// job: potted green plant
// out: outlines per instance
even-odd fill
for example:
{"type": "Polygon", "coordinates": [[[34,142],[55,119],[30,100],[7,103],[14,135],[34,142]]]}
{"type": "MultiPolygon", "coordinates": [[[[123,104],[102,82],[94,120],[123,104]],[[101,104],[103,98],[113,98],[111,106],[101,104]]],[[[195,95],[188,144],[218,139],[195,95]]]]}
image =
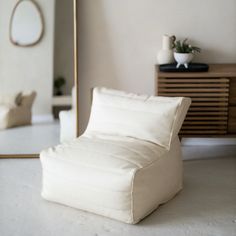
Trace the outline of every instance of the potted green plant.
{"type": "Polygon", "coordinates": [[[65,78],[61,77],[57,77],[54,81],[54,86],[55,94],[56,96],[60,96],[63,95],[62,88],[66,83],[66,82],[65,78]]]}
{"type": "Polygon", "coordinates": [[[188,39],[184,39],[183,41],[178,40],[173,42],[174,53],[174,57],[177,63],[177,66],[175,67],[179,68],[181,64],[185,66],[185,68],[188,68],[188,64],[192,61],[195,52],[200,53],[201,51],[201,49],[199,47],[193,46],[188,43],[187,42],[188,39]]]}

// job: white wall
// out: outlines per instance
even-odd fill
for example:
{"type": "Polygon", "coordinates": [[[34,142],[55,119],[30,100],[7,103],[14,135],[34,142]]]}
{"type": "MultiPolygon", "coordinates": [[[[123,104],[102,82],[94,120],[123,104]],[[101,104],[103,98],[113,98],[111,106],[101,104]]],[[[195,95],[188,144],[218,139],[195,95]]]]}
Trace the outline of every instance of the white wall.
{"type": "Polygon", "coordinates": [[[66,84],[63,88],[64,94],[71,94],[71,90],[74,84],[73,69],[74,68],[73,63],[73,45],[74,47],[73,40],[73,0],[56,0],[55,13],[55,34],[54,57],[54,78],[61,76],[66,79],[66,84]]]}
{"type": "Polygon", "coordinates": [[[47,114],[51,112],[52,87],[53,69],[53,46],[54,24],[54,0],[37,0],[37,1],[41,8],[43,13],[45,24],[45,33],[40,43],[33,47],[24,48],[22,47],[17,47],[12,44],[9,39],[9,23],[11,14],[16,1],[14,0],[0,0],[0,91],[8,92],[22,90],[37,90],[37,98],[33,110],[35,114],[47,114]]]}
{"type": "Polygon", "coordinates": [[[80,124],[81,130],[85,129],[89,115],[91,98],[91,88],[95,86],[106,86],[129,91],[151,94],[155,94],[155,73],[154,66],[156,63],[156,55],[161,46],[162,35],[167,33],[171,35],[174,34],[178,37],[187,37],[193,40],[192,44],[195,44],[203,49],[202,54],[196,57],[196,60],[209,63],[216,62],[229,62],[236,63],[236,0],[183,0],[179,1],[173,0],[93,0],[81,0],[79,3],[79,32],[80,30],[79,63],[80,117],[80,124]]]}

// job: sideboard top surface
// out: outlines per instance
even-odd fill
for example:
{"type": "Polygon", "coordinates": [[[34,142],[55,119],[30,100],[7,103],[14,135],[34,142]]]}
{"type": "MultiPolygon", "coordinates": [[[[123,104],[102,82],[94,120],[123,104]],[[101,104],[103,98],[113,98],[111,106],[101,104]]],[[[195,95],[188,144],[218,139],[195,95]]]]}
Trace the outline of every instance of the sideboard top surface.
{"type": "Polygon", "coordinates": [[[200,78],[219,77],[230,77],[228,78],[236,77],[236,64],[209,64],[209,71],[207,72],[190,72],[192,73],[186,72],[163,72],[159,71],[159,65],[156,65],[156,68],[158,73],[158,77],[171,78],[187,78],[191,77],[191,78],[195,77],[200,78]]]}

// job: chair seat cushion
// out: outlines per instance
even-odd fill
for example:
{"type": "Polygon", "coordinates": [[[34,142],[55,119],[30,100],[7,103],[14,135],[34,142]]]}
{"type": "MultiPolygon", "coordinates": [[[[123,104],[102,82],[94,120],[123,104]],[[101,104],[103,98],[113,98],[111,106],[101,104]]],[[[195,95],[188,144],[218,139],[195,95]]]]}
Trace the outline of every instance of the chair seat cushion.
{"type": "Polygon", "coordinates": [[[42,195],[45,199],[60,203],[105,216],[128,223],[136,223],[155,209],[161,204],[173,197],[182,188],[182,165],[178,138],[169,150],[155,144],[134,138],[99,134],[101,135],[84,135],[79,138],[67,143],[42,151],[40,155],[43,171],[43,188],[42,195]]]}

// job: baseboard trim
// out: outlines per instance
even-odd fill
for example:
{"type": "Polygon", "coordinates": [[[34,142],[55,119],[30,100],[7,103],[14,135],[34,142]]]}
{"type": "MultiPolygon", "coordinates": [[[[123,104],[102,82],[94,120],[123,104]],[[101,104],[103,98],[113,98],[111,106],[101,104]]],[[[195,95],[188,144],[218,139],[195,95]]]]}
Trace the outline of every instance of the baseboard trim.
{"type": "Polygon", "coordinates": [[[34,115],[32,118],[32,123],[43,123],[52,122],[54,119],[52,114],[44,114],[40,115],[34,115]]]}
{"type": "Polygon", "coordinates": [[[201,145],[197,144],[199,145],[182,145],[182,148],[183,160],[187,160],[204,159],[222,158],[227,157],[235,157],[236,159],[236,145],[201,145]]]}
{"type": "Polygon", "coordinates": [[[181,141],[182,146],[208,146],[221,145],[225,146],[230,145],[236,145],[236,138],[183,138],[181,141]]]}

